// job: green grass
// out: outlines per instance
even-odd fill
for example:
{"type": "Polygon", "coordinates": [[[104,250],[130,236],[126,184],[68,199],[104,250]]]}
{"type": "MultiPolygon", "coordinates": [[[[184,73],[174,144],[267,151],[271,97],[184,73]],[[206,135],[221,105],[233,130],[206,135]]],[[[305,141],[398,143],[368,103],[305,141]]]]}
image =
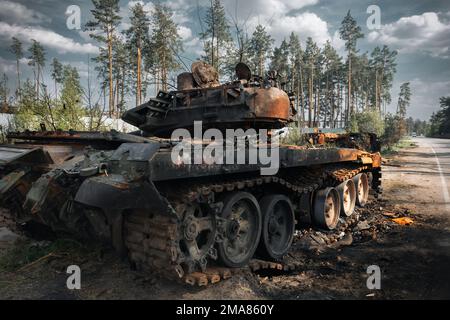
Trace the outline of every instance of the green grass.
{"type": "Polygon", "coordinates": [[[382,155],[385,156],[397,154],[400,150],[407,148],[412,148],[417,146],[417,144],[412,141],[410,137],[405,137],[401,139],[400,140],[400,141],[395,144],[395,145],[382,148],[382,155]]]}
{"type": "Polygon", "coordinates": [[[84,256],[98,252],[94,249],[86,246],[73,239],[61,239],[42,245],[42,241],[41,243],[27,239],[28,240],[21,240],[17,241],[13,248],[9,249],[7,252],[0,256],[0,272],[11,272],[16,271],[22,267],[35,261],[51,253],[57,255],[70,255],[71,257],[80,258],[84,256]]]}

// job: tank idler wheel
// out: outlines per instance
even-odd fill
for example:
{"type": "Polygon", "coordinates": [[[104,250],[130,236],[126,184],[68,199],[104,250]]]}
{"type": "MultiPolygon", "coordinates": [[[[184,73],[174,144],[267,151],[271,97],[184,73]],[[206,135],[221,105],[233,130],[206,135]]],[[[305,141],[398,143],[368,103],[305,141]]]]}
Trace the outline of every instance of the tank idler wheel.
{"type": "Polygon", "coordinates": [[[342,183],[335,188],[338,192],[340,197],[341,203],[341,213],[344,217],[348,217],[352,215],[355,209],[356,199],[356,187],[354,181],[351,179],[342,183]]]}
{"type": "Polygon", "coordinates": [[[356,199],[356,204],[361,207],[363,207],[367,204],[368,200],[369,192],[369,184],[367,175],[365,173],[361,173],[353,177],[354,184],[355,183],[357,196],[356,199]]]}
{"type": "Polygon", "coordinates": [[[264,256],[275,260],[280,259],[288,252],[293,240],[295,227],[295,220],[293,206],[289,198],[283,195],[269,195],[264,197],[260,201],[260,205],[263,219],[262,226],[261,237],[258,252],[264,256]]]}
{"type": "Polygon", "coordinates": [[[338,221],[341,207],[339,194],[335,188],[324,188],[326,189],[318,190],[315,194],[314,201],[313,220],[315,225],[321,228],[328,230],[332,230],[336,228],[338,221]]]}
{"type": "Polygon", "coordinates": [[[217,244],[219,259],[228,267],[241,267],[247,264],[249,260],[253,257],[259,242],[261,233],[261,225],[262,225],[260,208],[258,202],[252,194],[245,192],[235,192],[225,197],[221,217],[227,220],[225,228],[225,233],[222,241],[217,244]]]}

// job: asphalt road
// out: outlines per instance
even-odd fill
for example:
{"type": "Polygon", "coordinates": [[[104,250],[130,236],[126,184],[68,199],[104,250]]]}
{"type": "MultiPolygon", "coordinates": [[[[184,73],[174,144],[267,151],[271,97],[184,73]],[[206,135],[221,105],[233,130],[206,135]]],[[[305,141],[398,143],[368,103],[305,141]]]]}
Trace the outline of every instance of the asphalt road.
{"type": "Polygon", "coordinates": [[[412,140],[417,144],[416,148],[402,150],[396,158],[396,166],[388,166],[383,169],[384,175],[384,182],[385,189],[398,189],[403,186],[402,192],[395,192],[394,195],[386,193],[386,197],[393,202],[400,204],[416,204],[422,207],[430,214],[439,216],[450,221],[450,139],[439,139],[423,138],[419,137],[412,140]]]}
{"type": "Polygon", "coordinates": [[[450,298],[450,278],[449,274],[450,264],[450,139],[434,139],[417,137],[413,139],[417,147],[403,150],[395,157],[393,166],[386,166],[383,170],[383,183],[385,191],[384,196],[391,203],[408,208],[425,219],[425,223],[416,229],[418,233],[407,232],[404,247],[411,246],[412,250],[417,256],[414,261],[423,260],[426,264],[426,269],[411,270],[411,276],[417,276],[417,283],[423,290],[416,298],[450,298]]]}

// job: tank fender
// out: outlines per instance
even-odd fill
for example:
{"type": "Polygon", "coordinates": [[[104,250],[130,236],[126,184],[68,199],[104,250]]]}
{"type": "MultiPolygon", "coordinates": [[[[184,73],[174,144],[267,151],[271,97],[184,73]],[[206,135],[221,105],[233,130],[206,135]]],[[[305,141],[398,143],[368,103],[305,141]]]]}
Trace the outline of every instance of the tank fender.
{"type": "Polygon", "coordinates": [[[75,201],[86,205],[100,208],[106,211],[111,210],[122,210],[139,208],[141,209],[156,210],[166,212],[169,208],[169,204],[165,198],[160,195],[153,183],[149,181],[127,182],[123,176],[118,174],[112,174],[108,175],[96,176],[87,179],[82,183],[75,196],[75,201]]]}

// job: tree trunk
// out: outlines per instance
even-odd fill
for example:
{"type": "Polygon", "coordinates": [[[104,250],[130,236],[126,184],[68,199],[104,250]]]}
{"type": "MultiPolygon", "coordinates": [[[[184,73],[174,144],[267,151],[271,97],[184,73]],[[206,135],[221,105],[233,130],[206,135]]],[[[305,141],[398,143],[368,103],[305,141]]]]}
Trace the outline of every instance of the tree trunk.
{"type": "Polygon", "coordinates": [[[214,51],[215,30],[215,14],[213,5],[213,1],[211,0],[210,3],[211,11],[212,27],[212,31],[211,48],[211,65],[216,68],[217,72],[218,70],[217,66],[215,66],[214,51]]]}
{"type": "Polygon", "coordinates": [[[260,77],[264,77],[263,72],[263,55],[261,51],[259,54],[259,67],[258,74],[260,77]]]}
{"type": "Polygon", "coordinates": [[[111,118],[114,114],[114,104],[113,83],[113,71],[112,50],[112,31],[108,29],[108,36],[107,34],[108,40],[108,49],[109,69],[109,114],[111,118]]]}
{"type": "Polygon", "coordinates": [[[19,59],[17,59],[17,73],[18,89],[17,93],[18,95],[19,100],[20,98],[21,89],[20,76],[19,63],[19,59]]]}
{"type": "Polygon", "coordinates": [[[312,63],[310,66],[310,71],[311,73],[309,79],[309,101],[308,120],[308,126],[311,127],[312,127],[313,123],[312,122],[312,117],[313,99],[313,83],[314,71],[312,63]]]}
{"type": "Polygon", "coordinates": [[[303,82],[303,69],[300,65],[300,73],[299,71],[300,77],[300,83],[299,85],[300,87],[301,111],[302,112],[301,117],[302,121],[304,121],[304,99],[303,82]]]}
{"type": "MultiPolygon", "coordinates": [[[[120,76],[116,75],[116,104],[118,108],[119,104],[119,101],[120,97],[119,92],[119,77],[120,76]]],[[[119,111],[118,109],[117,111],[119,111]]]]}
{"type": "Polygon", "coordinates": [[[137,52],[137,81],[136,100],[136,106],[140,105],[141,103],[141,61],[141,49],[138,45],[137,52]]]}
{"type": "MultiPolygon", "coordinates": [[[[324,115],[324,127],[327,127],[327,121],[328,119],[327,114],[330,113],[331,115],[331,107],[329,89],[329,72],[327,72],[326,79],[325,98],[326,103],[325,107],[326,107],[324,115]]],[[[328,67],[327,68],[328,70],[328,67]]]]}
{"type": "Polygon", "coordinates": [[[36,94],[37,100],[39,100],[40,86],[40,67],[38,63],[37,79],[37,87],[36,94]]]}
{"type": "Polygon", "coordinates": [[[352,83],[351,85],[352,77],[352,64],[351,53],[349,50],[348,57],[349,66],[348,69],[348,88],[347,107],[347,120],[346,118],[347,124],[349,120],[349,116],[353,114],[353,108],[352,97],[352,83]]]}
{"type": "Polygon", "coordinates": [[[335,127],[335,118],[336,111],[335,100],[335,92],[334,83],[333,85],[331,97],[331,112],[330,123],[330,127],[334,129],[335,127]]]}
{"type": "Polygon", "coordinates": [[[384,74],[384,66],[383,64],[383,69],[381,71],[380,78],[378,82],[379,90],[378,88],[378,92],[379,98],[378,99],[380,106],[380,113],[381,111],[381,103],[382,99],[381,97],[382,93],[382,89],[384,74]]]}
{"type": "MultiPolygon", "coordinates": [[[[103,86],[103,112],[106,108],[106,86],[103,86]]],[[[103,114],[102,115],[103,117],[103,114]]]]}
{"type": "Polygon", "coordinates": [[[122,69],[122,73],[121,86],[121,91],[120,104],[123,105],[124,99],[124,93],[125,77],[125,68],[123,65],[122,69]]]}
{"type": "Polygon", "coordinates": [[[314,126],[316,127],[320,127],[320,113],[321,109],[320,104],[320,84],[319,82],[316,88],[316,100],[314,118],[315,122],[314,126]]]}
{"type": "Polygon", "coordinates": [[[167,78],[166,63],[165,54],[163,54],[162,64],[161,69],[161,73],[162,89],[163,91],[167,91],[167,78]]]}

